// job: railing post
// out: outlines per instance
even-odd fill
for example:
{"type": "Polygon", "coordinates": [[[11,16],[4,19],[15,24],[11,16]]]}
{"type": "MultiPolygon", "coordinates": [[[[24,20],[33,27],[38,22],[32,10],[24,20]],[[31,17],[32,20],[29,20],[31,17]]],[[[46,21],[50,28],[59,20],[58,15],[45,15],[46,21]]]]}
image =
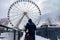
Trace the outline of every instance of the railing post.
{"type": "Polygon", "coordinates": [[[18,31],[18,40],[20,40],[20,31],[18,31]]]}
{"type": "Polygon", "coordinates": [[[17,40],[15,39],[16,35],[16,30],[14,30],[14,40],[17,40]]]}

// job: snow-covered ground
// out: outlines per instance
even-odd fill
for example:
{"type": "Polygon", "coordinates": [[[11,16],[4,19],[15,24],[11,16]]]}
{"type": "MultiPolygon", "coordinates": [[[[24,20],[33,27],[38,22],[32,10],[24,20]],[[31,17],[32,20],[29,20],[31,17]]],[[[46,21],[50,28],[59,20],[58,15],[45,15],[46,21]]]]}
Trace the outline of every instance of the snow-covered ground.
{"type": "MultiPolygon", "coordinates": [[[[47,39],[40,36],[35,35],[36,40],[49,40],[51,39],[47,39]]],[[[26,33],[24,33],[21,39],[19,40],[24,40],[25,34],[26,33]]]]}
{"type": "MultiPolygon", "coordinates": [[[[7,33],[2,33],[0,36],[1,37],[6,37],[2,39],[0,37],[0,40],[13,40],[13,33],[9,32],[8,33],[6,32],[7,33]]],[[[51,39],[47,39],[43,37],[35,35],[36,40],[49,40],[51,39]]],[[[24,33],[20,40],[24,40],[25,33],[24,33]]],[[[57,40],[60,40],[58,37],[57,36],[57,40]]]]}
{"type": "MultiPolygon", "coordinates": [[[[36,40],[49,40],[51,39],[42,38],[44,37],[38,36],[36,34],[36,40]]],[[[24,40],[24,36],[20,39],[23,40],[24,40]]]]}
{"type": "MultiPolygon", "coordinates": [[[[35,34],[35,39],[38,40],[49,40],[51,39],[47,39],[43,37],[36,35],[35,34]]],[[[24,33],[20,40],[24,40],[25,34],[26,33],[24,33]]],[[[60,40],[58,37],[57,40],[60,40]]]]}
{"type": "MultiPolygon", "coordinates": [[[[9,33],[5,32],[7,33],[2,33],[1,36],[4,37],[6,38],[0,39],[1,40],[13,40],[13,33],[7,32],[9,33]]],[[[50,40],[45,38],[44,38],[40,36],[38,36],[36,34],[36,40],[50,40]]],[[[24,33],[21,39],[19,40],[24,40],[24,37],[25,33],[24,33]]]]}

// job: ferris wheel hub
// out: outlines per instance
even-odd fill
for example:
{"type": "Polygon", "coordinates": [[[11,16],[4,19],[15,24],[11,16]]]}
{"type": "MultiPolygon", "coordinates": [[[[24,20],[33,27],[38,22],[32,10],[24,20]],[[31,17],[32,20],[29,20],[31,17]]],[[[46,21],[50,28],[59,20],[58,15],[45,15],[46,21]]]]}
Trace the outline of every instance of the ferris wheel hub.
{"type": "Polygon", "coordinates": [[[27,12],[22,13],[25,15],[27,15],[27,12]]]}

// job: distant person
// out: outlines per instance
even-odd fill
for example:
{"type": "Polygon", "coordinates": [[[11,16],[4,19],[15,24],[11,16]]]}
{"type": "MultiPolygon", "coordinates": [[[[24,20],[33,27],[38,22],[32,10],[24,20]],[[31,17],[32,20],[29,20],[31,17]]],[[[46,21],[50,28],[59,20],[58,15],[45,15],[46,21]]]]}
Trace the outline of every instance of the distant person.
{"type": "Polygon", "coordinates": [[[28,31],[30,39],[31,40],[35,40],[35,35],[36,25],[31,21],[33,20],[29,19],[28,22],[25,27],[25,33],[28,29],[28,31]]]}

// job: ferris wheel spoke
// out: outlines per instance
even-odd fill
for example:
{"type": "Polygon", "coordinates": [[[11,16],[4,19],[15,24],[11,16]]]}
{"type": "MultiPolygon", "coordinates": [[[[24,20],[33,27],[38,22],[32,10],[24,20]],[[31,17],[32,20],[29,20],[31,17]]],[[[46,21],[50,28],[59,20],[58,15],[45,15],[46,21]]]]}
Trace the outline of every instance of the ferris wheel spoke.
{"type": "Polygon", "coordinates": [[[34,5],[31,9],[30,7],[30,10],[34,9],[35,7],[34,5]]]}
{"type": "Polygon", "coordinates": [[[13,13],[17,14],[21,14],[22,13],[15,12],[11,12],[11,13],[15,14],[13,13]]]}
{"type": "Polygon", "coordinates": [[[30,10],[33,12],[40,12],[37,10],[30,10]]]}
{"type": "Polygon", "coordinates": [[[28,15],[25,16],[29,19],[30,19],[28,15]]]}
{"type": "Polygon", "coordinates": [[[29,4],[28,2],[27,5],[27,9],[29,5],[29,4]]]}
{"type": "Polygon", "coordinates": [[[29,4],[27,1],[27,9],[29,5],[29,4]]]}
{"type": "Polygon", "coordinates": [[[28,8],[28,9],[33,5],[30,4],[28,8]]]}
{"type": "Polygon", "coordinates": [[[36,9],[38,8],[33,7],[29,10],[34,11],[40,11],[36,9]]]}
{"type": "Polygon", "coordinates": [[[11,18],[10,16],[11,21],[13,21],[21,17],[17,16],[15,18],[11,18]]]}
{"type": "Polygon", "coordinates": [[[16,11],[16,9],[12,9],[13,11],[18,12],[20,13],[21,11],[17,9],[16,11]]]}
{"type": "Polygon", "coordinates": [[[33,19],[35,19],[39,17],[40,15],[36,13],[29,13],[28,16],[33,19]]]}
{"type": "Polygon", "coordinates": [[[24,14],[21,18],[21,20],[20,18],[18,22],[15,27],[16,28],[18,28],[20,23],[21,23],[24,17],[24,14]]]}
{"type": "Polygon", "coordinates": [[[17,13],[18,15],[18,12],[10,12],[13,13],[17,13]]]}
{"type": "Polygon", "coordinates": [[[16,15],[12,15],[8,17],[14,17],[22,14],[18,14],[16,15]]]}
{"type": "Polygon", "coordinates": [[[23,13],[21,12],[17,13],[19,12],[10,12],[14,14],[21,15],[23,13]]]}
{"type": "Polygon", "coordinates": [[[18,2],[18,6],[21,8],[19,3],[18,2]]]}
{"type": "MultiPolygon", "coordinates": [[[[18,5],[21,9],[21,7],[18,2],[18,5]]],[[[23,11],[22,9],[21,11],[23,11]]]]}
{"type": "Polygon", "coordinates": [[[18,5],[20,8],[19,2],[18,5]]]}
{"type": "Polygon", "coordinates": [[[26,8],[28,8],[28,4],[30,3],[27,3],[26,8]]]}
{"type": "Polygon", "coordinates": [[[18,9],[18,7],[14,5],[18,10],[22,12],[20,9],[19,7],[18,9]]]}

